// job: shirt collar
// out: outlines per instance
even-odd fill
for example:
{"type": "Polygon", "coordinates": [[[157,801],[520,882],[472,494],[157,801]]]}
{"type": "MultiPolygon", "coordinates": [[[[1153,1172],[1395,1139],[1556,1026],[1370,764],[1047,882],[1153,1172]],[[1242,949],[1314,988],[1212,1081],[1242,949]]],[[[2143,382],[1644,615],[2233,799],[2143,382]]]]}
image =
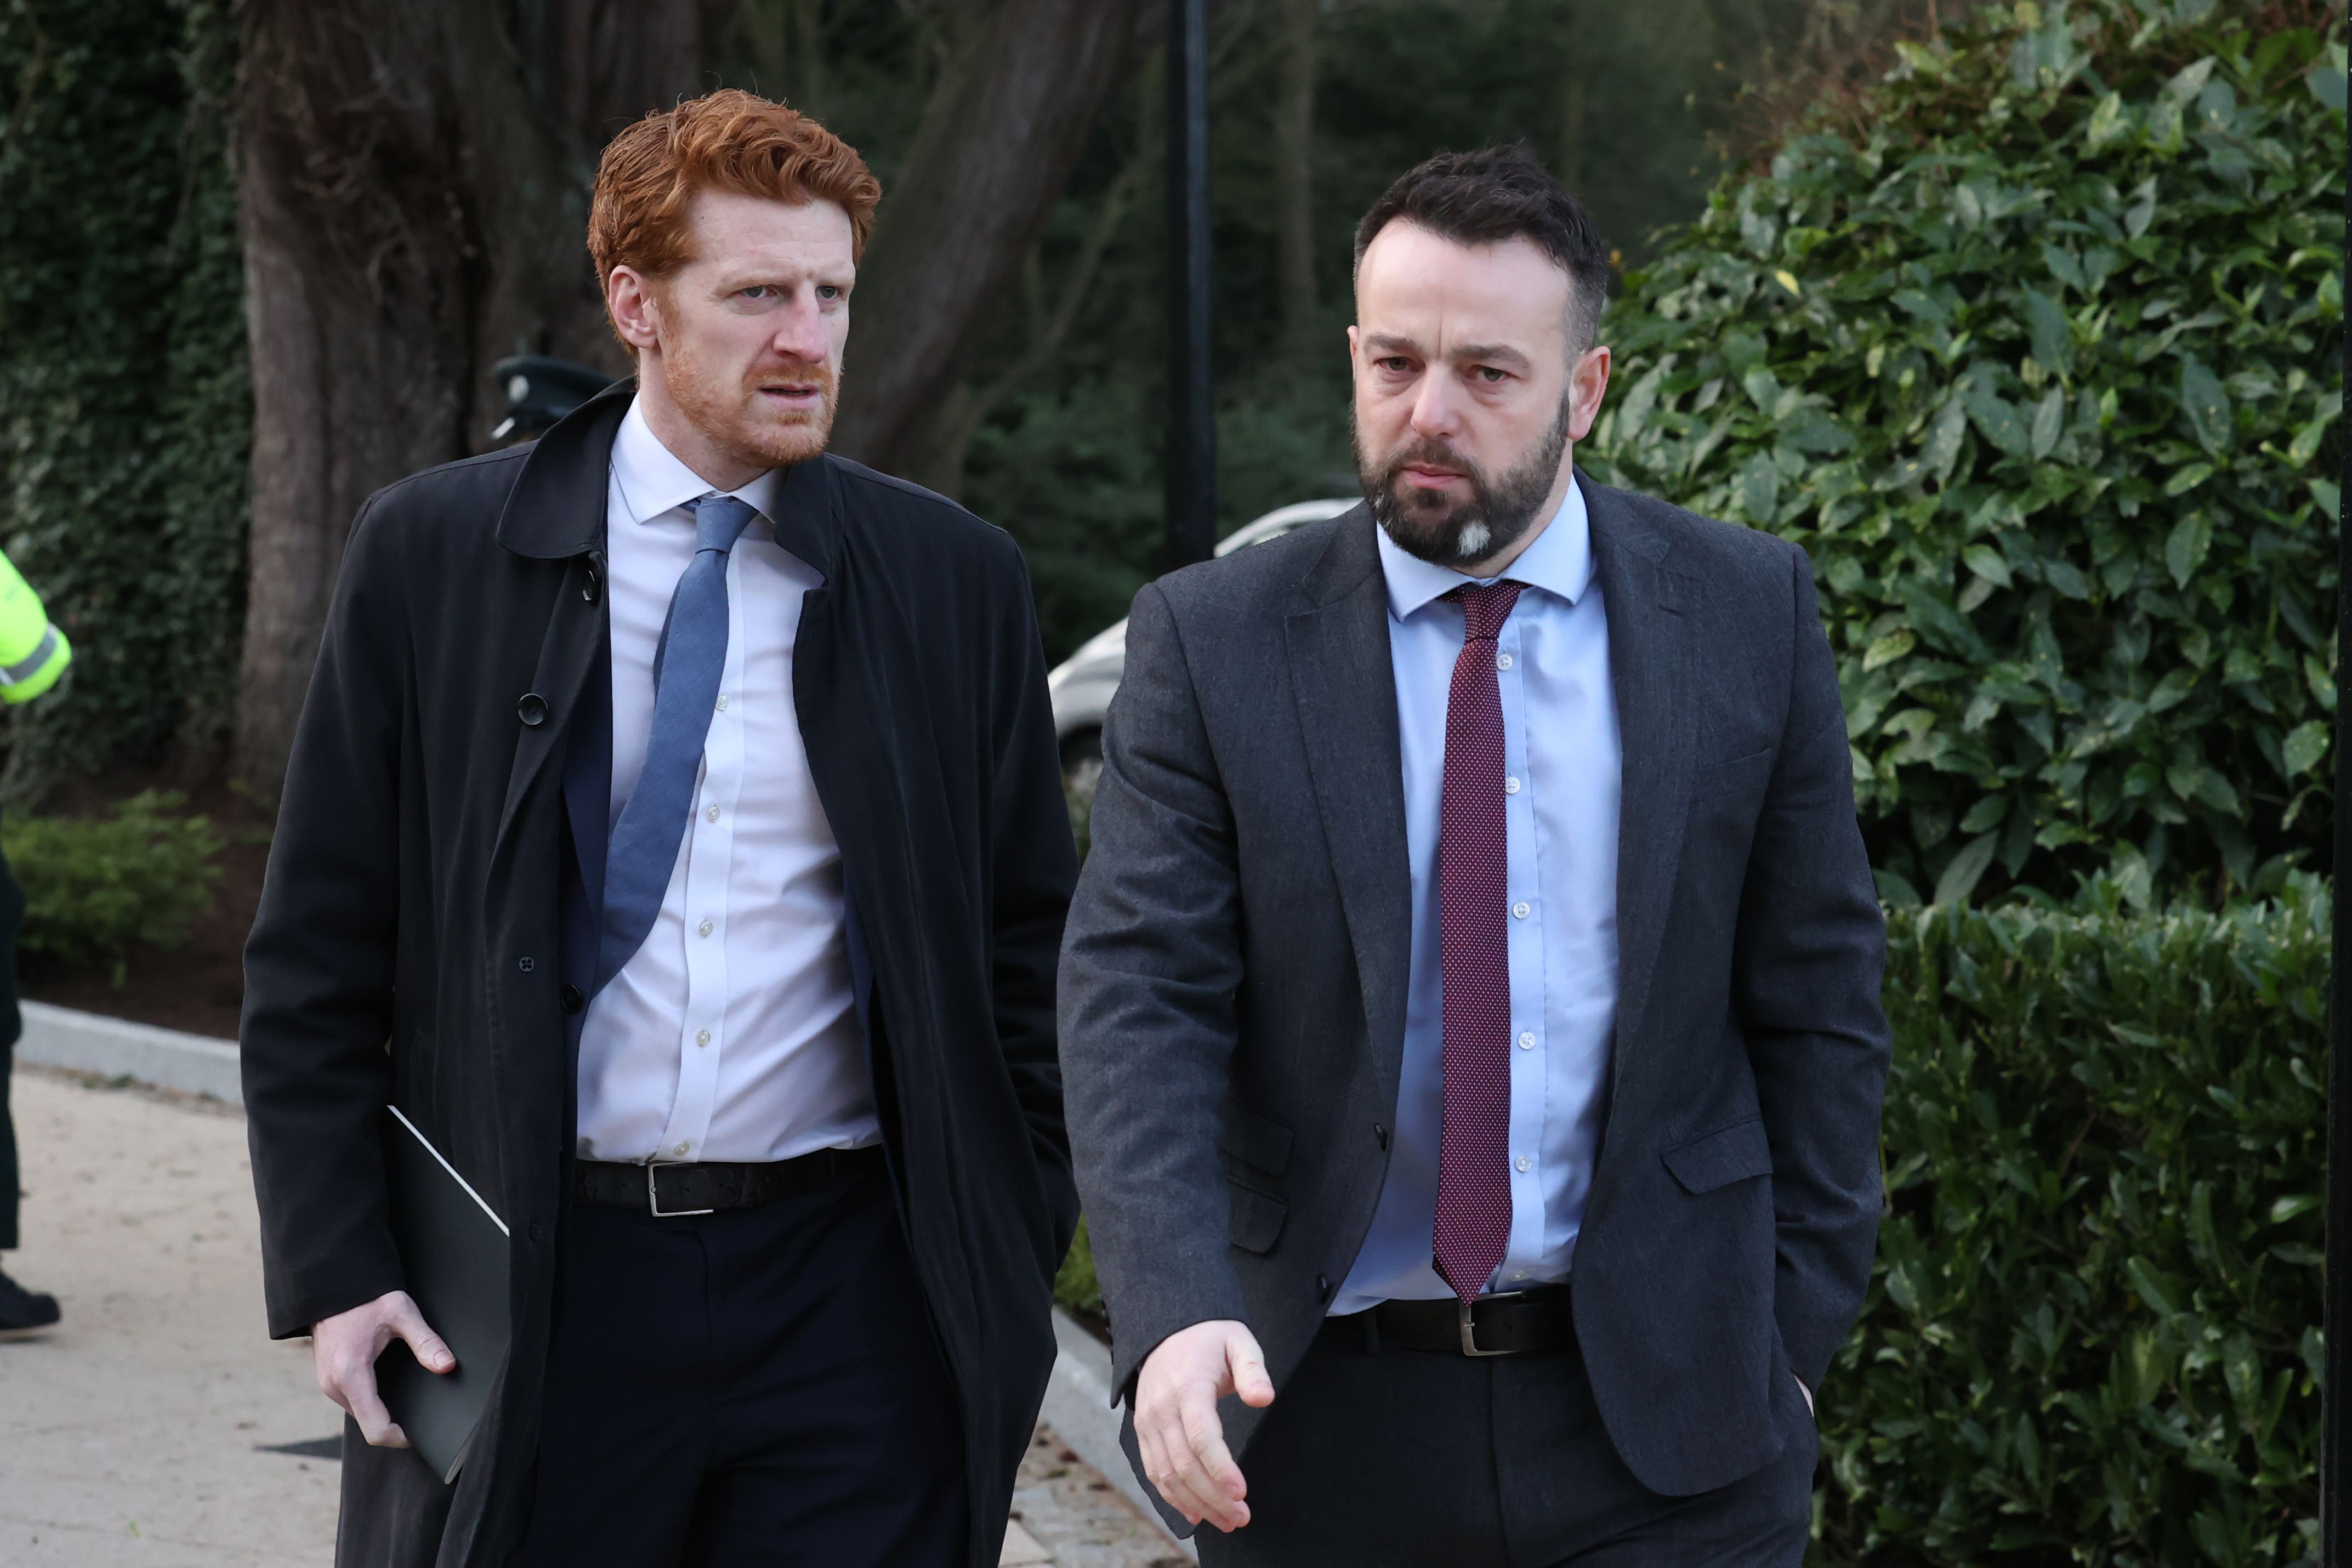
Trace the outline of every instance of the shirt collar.
{"type": "MultiPolygon", "coordinates": [[[[1559,511],[1501,575],[1531,587],[1542,589],[1574,605],[1592,582],[1593,567],[1589,521],[1580,486],[1571,480],[1559,511]]],[[[1416,557],[1397,545],[1377,524],[1375,533],[1392,616],[1401,622],[1453,589],[1479,580],[1416,557]]]]}
{"type": "MultiPolygon", "coordinates": [[[[641,402],[634,400],[613,441],[611,473],[626,514],[644,524],[711,491],[713,488],[672,453],[650,427],[644,416],[641,402]]],[[[772,521],[780,472],[771,468],[730,494],[751,505],[761,516],[772,521]]]]}

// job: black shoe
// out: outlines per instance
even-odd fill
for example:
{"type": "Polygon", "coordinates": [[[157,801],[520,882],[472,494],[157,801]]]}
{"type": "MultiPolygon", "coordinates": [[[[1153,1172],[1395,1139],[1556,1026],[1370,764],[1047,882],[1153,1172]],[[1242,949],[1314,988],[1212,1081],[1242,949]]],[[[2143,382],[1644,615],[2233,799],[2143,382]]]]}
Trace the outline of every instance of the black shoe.
{"type": "Polygon", "coordinates": [[[0,1338],[29,1333],[57,1324],[61,1317],[58,1305],[54,1296],[28,1292],[4,1273],[0,1273],[0,1338]]]}

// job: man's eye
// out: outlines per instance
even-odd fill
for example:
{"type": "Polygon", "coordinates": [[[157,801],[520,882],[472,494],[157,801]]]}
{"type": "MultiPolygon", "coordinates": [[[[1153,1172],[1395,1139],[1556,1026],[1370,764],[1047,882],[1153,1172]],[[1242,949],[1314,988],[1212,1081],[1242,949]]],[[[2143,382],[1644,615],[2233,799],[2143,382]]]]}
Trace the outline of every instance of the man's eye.
{"type": "Polygon", "coordinates": [[[822,284],[817,286],[815,291],[820,299],[830,300],[841,298],[844,292],[838,285],[822,284]]]}
{"type": "Polygon", "coordinates": [[[1475,373],[1480,380],[1488,384],[1497,384],[1506,379],[1506,374],[1492,366],[1479,366],[1475,373]]]}
{"type": "Polygon", "coordinates": [[[1410,365],[1407,360],[1400,356],[1391,356],[1375,362],[1376,367],[1395,374],[1402,374],[1409,370],[1410,365]]]}
{"type": "Polygon", "coordinates": [[[766,285],[756,285],[739,290],[743,298],[758,300],[772,297],[775,292],[773,286],[766,285]]]}

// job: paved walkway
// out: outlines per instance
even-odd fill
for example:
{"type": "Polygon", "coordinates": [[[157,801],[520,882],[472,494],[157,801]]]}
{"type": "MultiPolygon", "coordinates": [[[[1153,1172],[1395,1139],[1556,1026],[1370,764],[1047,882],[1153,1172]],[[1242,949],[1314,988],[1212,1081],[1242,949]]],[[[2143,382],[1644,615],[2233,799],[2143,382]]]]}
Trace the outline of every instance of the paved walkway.
{"type": "MultiPolygon", "coordinates": [[[[339,1479],[331,1451],[341,1415],[315,1392],[306,1342],[273,1343],[264,1337],[257,1229],[241,1112],[213,1101],[104,1086],[19,1066],[14,1093],[26,1190],[25,1248],[6,1260],[22,1282],[59,1295],[66,1317],[58,1331],[0,1346],[0,1564],[27,1568],[319,1568],[331,1562],[339,1479]]],[[[1104,1481],[1042,1426],[1023,1468],[1003,1563],[1066,1568],[1176,1568],[1185,1561],[1104,1481]]]]}

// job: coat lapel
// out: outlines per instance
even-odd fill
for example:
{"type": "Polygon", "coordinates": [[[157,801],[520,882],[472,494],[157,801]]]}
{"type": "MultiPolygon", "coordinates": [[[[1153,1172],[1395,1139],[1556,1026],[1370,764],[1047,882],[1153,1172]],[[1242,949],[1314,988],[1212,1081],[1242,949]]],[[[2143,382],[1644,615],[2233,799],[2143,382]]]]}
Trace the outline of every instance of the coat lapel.
{"type": "Polygon", "coordinates": [[[1341,518],[1331,543],[1301,585],[1307,605],[1286,617],[1286,640],[1293,687],[1313,784],[1355,955],[1372,1049],[1386,1097],[1394,1099],[1400,1074],[1410,953],[1410,884],[1394,677],[1389,641],[1387,598],[1368,508],[1341,518]]]}
{"type": "Polygon", "coordinates": [[[1622,1079],[1627,1042],[1636,1037],[1646,1008],[1676,876],[1693,764],[1691,607],[1696,584],[1664,566],[1671,542],[1633,513],[1616,492],[1590,483],[1580,470],[1606,612],[1612,681],[1618,709],[1622,760],[1618,884],[1619,986],[1612,1083],[1622,1079]]]}

